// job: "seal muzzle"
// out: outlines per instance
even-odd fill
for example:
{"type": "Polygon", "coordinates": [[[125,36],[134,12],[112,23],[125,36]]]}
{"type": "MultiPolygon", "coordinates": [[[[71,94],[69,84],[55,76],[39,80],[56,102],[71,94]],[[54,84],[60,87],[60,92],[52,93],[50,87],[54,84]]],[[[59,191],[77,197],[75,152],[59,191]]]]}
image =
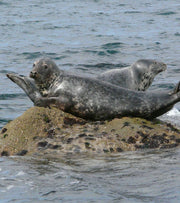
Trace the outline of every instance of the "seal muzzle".
{"type": "Polygon", "coordinates": [[[37,72],[35,71],[31,71],[29,76],[32,78],[37,78],[37,72]]]}

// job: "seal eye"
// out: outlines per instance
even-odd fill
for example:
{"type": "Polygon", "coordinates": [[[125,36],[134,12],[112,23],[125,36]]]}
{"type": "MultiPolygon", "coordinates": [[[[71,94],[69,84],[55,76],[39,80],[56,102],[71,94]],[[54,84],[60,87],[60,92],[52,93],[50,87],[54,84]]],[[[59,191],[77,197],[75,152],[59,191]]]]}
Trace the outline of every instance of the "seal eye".
{"type": "Polygon", "coordinates": [[[44,65],[44,69],[47,69],[49,67],[46,65],[44,65]]]}
{"type": "Polygon", "coordinates": [[[35,63],[34,62],[33,67],[35,67],[35,63]]]}

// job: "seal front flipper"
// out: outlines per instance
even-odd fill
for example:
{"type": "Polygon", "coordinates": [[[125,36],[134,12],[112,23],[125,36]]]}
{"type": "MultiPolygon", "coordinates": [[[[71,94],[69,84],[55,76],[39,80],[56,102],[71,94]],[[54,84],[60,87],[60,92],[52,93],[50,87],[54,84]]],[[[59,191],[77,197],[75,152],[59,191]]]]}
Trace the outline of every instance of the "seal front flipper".
{"type": "Polygon", "coordinates": [[[61,109],[63,111],[69,112],[68,111],[71,107],[71,103],[67,97],[60,96],[58,97],[40,97],[35,100],[34,103],[35,106],[44,107],[50,107],[48,108],[55,107],[61,109]]]}
{"type": "Polygon", "coordinates": [[[40,99],[41,95],[33,79],[30,78],[25,76],[11,73],[7,74],[8,75],[6,76],[10,79],[20,87],[24,90],[27,95],[32,101],[33,102],[35,102],[39,97],[40,99]]]}

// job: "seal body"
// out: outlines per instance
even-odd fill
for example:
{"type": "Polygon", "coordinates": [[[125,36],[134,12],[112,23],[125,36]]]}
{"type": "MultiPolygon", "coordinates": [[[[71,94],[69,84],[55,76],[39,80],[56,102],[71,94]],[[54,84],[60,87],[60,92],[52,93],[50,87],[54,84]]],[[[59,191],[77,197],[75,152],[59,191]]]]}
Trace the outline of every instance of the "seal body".
{"type": "Polygon", "coordinates": [[[130,66],[119,69],[112,69],[105,72],[104,72],[96,77],[98,78],[96,79],[108,82],[118,86],[134,90],[143,91],[144,91],[151,85],[153,81],[155,76],[159,73],[166,70],[166,64],[154,60],[146,59],[140,59],[130,66]]]}
{"type": "Polygon", "coordinates": [[[77,76],[67,73],[58,69],[50,59],[41,59],[34,64],[34,67],[30,74],[31,78],[27,77],[10,74],[7,76],[24,89],[28,96],[28,91],[32,92],[33,88],[35,91],[34,95],[31,92],[31,99],[35,105],[47,107],[48,106],[54,106],[64,111],[79,117],[92,120],[103,120],[128,116],[138,117],[150,119],[157,117],[170,110],[180,99],[179,84],[173,92],[149,92],[135,91],[119,87],[96,79],[77,76]],[[29,86],[27,82],[32,78],[34,79],[34,84],[29,86]],[[16,77],[16,81],[12,78],[16,77]]]}

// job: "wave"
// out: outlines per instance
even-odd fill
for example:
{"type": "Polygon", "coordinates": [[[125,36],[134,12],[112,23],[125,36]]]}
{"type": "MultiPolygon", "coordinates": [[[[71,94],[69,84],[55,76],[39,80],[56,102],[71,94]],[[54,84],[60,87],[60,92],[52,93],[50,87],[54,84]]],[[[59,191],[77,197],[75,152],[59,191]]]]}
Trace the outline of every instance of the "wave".
{"type": "Polygon", "coordinates": [[[139,14],[143,12],[138,11],[127,11],[123,13],[128,14],[139,14]]]}
{"type": "Polygon", "coordinates": [[[83,66],[87,68],[108,68],[106,67],[110,68],[109,67],[113,69],[114,68],[126,67],[128,65],[123,63],[118,64],[106,63],[99,63],[97,64],[78,64],[78,66],[83,66]]]}
{"type": "Polygon", "coordinates": [[[5,70],[0,70],[0,73],[4,74],[11,73],[9,72],[14,73],[16,72],[5,70]]]}
{"type": "Polygon", "coordinates": [[[178,36],[180,36],[180,33],[178,32],[177,32],[173,35],[178,36]]]}
{"type": "Polygon", "coordinates": [[[103,45],[102,46],[103,49],[112,49],[119,48],[123,47],[124,43],[120,42],[116,42],[112,43],[107,43],[103,45]]]}
{"type": "Polygon", "coordinates": [[[84,52],[86,53],[90,53],[95,54],[99,56],[107,56],[116,54],[120,53],[120,51],[113,49],[105,49],[105,51],[103,50],[98,50],[100,51],[94,50],[85,50],[84,52]]]}
{"type": "Polygon", "coordinates": [[[56,60],[62,59],[68,57],[66,56],[60,56],[56,53],[52,53],[40,52],[24,52],[19,55],[23,55],[25,58],[26,59],[35,59],[43,57],[48,57],[53,59],[56,60]]]}
{"type": "Polygon", "coordinates": [[[0,5],[9,5],[9,3],[4,2],[0,2],[0,5]]]}
{"type": "Polygon", "coordinates": [[[7,123],[12,120],[8,119],[0,118],[0,123],[7,123]]]}
{"type": "Polygon", "coordinates": [[[23,52],[22,55],[25,56],[26,59],[33,59],[38,58],[44,56],[44,53],[40,52],[23,52]]]}
{"type": "Polygon", "coordinates": [[[19,93],[21,94],[0,94],[0,100],[5,100],[17,98],[23,97],[26,95],[23,93],[19,93]]]}
{"type": "Polygon", "coordinates": [[[173,15],[178,13],[172,11],[168,11],[166,12],[161,12],[156,14],[159,15],[164,15],[162,16],[166,15],[164,16],[169,15],[173,15]]]}

